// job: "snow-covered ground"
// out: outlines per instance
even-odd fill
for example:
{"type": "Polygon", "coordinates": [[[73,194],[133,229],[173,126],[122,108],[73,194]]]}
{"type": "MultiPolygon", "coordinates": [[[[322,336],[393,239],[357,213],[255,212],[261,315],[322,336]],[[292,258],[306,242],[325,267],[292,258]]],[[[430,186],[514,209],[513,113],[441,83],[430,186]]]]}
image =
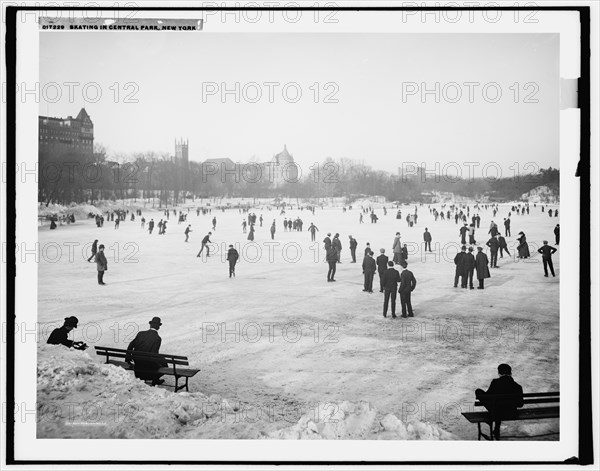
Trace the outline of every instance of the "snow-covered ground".
{"type": "MultiPolygon", "coordinates": [[[[90,219],[50,231],[47,225],[39,229],[40,254],[38,297],[39,323],[59,326],[65,316],[76,315],[81,321],[72,338],[89,343],[84,364],[102,361],[94,355],[93,344],[125,348],[138,330],[145,330],[152,316],[161,316],[162,352],[189,356],[190,364],[202,370],[190,382],[190,395],[145,386],[127,371],[111,371],[100,393],[109,396],[114,385],[114,400],[141,400],[149,421],[156,420],[154,409],[168,409],[179,401],[189,408],[196,398],[225,398],[239,418],[219,428],[200,428],[201,417],[186,420],[186,427],[200,427],[186,436],[224,438],[305,438],[299,428],[316,427],[307,417],[319,410],[345,411],[365,418],[347,437],[370,438],[374,426],[387,433],[387,438],[435,438],[444,435],[433,424],[461,439],[476,440],[477,429],[459,414],[473,409],[475,387],[488,387],[499,363],[511,363],[515,380],[528,392],[559,390],[559,252],[553,257],[557,278],[544,278],[540,257],[535,251],[545,238],[554,244],[553,228],[559,221],[531,205],[530,215],[512,215],[512,237],[506,239],[513,257],[500,259],[483,291],[453,288],[454,266],[452,261],[459,241],[455,220],[434,222],[426,204],[418,207],[418,224],[412,229],[389,208],[387,216],[378,208],[379,223],[358,225],[359,208],[343,213],[341,208],[317,209],[316,215],[295,209],[284,216],[304,219],[304,232],[283,232],[279,212],[255,209],[257,216],[264,215],[264,227],[256,227],[255,242],[249,244],[240,226],[244,215],[233,209],[200,216],[190,210],[186,225],[171,216],[165,236],[141,230],[139,218],[122,222],[117,231],[109,221],[99,230],[90,219]],[[382,318],[382,293],[362,293],[361,258],[366,242],[390,255],[396,230],[409,248],[409,266],[419,283],[413,295],[415,319],[382,318]],[[344,248],[335,283],[327,283],[322,240],[327,232],[339,232],[344,248]],[[93,239],[105,244],[109,267],[104,286],[97,285],[95,264],[86,262],[93,239]],[[210,229],[213,215],[218,221],[212,239],[217,256],[196,258],[201,239],[210,229]],[[239,244],[240,257],[235,278],[229,279],[223,251],[228,244],[239,244]],[[526,232],[533,258],[521,262],[514,259],[517,232],[526,232]],[[435,255],[423,256],[420,247],[425,226],[432,232],[435,255]],[[358,240],[358,264],[350,264],[349,233],[358,240]],[[319,227],[315,245],[306,229],[312,221],[319,227]],[[277,219],[276,245],[272,245],[268,226],[277,219]],[[184,242],[183,232],[188,223],[193,226],[189,244],[184,242]],[[409,423],[424,424],[405,429],[409,423]],[[426,427],[421,434],[414,427],[426,427]]],[[[59,394],[54,391],[52,347],[41,347],[38,353],[40,380],[38,387],[39,402],[60,398],[86,402],[98,398],[93,388],[71,387],[59,394]]],[[[503,424],[503,435],[539,434],[558,430],[558,420],[503,424]]],[[[96,428],[51,426],[42,423],[38,428],[38,437],[74,436],[107,436],[96,428]]],[[[143,425],[108,429],[116,437],[157,437],[143,425]]],[[[486,242],[492,213],[481,209],[481,227],[476,233],[477,242],[486,242]]],[[[510,205],[504,205],[495,219],[501,229],[510,205]]],[[[147,221],[165,218],[161,212],[144,211],[147,221]]],[[[322,425],[316,428],[330,439],[336,432],[322,425]]],[[[182,430],[169,425],[166,435],[176,437],[182,430]]],[[[401,206],[404,217],[413,206],[401,206]]],[[[93,380],[87,372],[81,378],[93,380]]]]}

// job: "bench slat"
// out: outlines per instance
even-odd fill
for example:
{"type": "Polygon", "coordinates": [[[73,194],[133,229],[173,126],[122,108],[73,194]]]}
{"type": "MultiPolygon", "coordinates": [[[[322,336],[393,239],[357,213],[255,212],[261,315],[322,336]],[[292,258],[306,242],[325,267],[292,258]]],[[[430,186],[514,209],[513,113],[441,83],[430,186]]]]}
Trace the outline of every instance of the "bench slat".
{"type": "MultiPolygon", "coordinates": [[[[530,420],[548,418],[556,418],[560,417],[560,406],[552,406],[550,407],[545,407],[522,409],[517,410],[515,414],[508,417],[500,417],[497,419],[503,421],[520,420],[530,420]]],[[[461,414],[470,422],[473,423],[491,422],[491,414],[487,411],[484,412],[465,412],[461,414]]]]}
{"type": "MultiPolygon", "coordinates": [[[[550,403],[559,402],[561,398],[543,397],[545,398],[535,399],[525,399],[523,400],[524,404],[533,404],[550,403]]],[[[477,401],[473,404],[476,406],[483,406],[483,404],[479,401],[477,401]]],[[[493,398],[492,400],[489,402],[493,402],[493,398]]]]}
{"type": "MultiPolygon", "coordinates": [[[[107,353],[111,354],[112,357],[112,353],[127,353],[128,351],[129,350],[111,347],[95,346],[95,349],[99,355],[106,354],[104,353],[98,353],[98,351],[106,352],[107,353]]],[[[181,360],[186,360],[189,358],[185,356],[184,356],[168,354],[156,354],[159,355],[164,355],[171,358],[181,360]]]]}

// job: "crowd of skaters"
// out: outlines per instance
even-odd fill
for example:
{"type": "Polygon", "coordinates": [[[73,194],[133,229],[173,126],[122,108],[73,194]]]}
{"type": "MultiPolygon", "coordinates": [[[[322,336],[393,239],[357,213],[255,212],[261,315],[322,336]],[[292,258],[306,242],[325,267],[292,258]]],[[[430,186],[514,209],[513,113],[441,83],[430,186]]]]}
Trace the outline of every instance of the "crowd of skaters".
{"type": "MultiPolygon", "coordinates": [[[[498,216],[499,208],[498,204],[468,205],[455,204],[427,205],[434,221],[448,221],[460,226],[457,235],[462,245],[454,260],[455,268],[454,287],[475,289],[474,279],[478,281],[477,289],[485,289],[485,279],[491,278],[490,269],[499,268],[498,258],[511,257],[506,238],[511,236],[511,217],[523,216],[530,213],[530,203],[519,203],[512,206],[502,221],[504,236],[494,219],[498,216]],[[491,210],[493,217],[483,243],[477,241],[475,232],[481,228],[480,210],[491,210]],[[489,257],[485,252],[489,248],[489,257]]],[[[364,280],[363,291],[372,294],[375,275],[379,275],[379,292],[384,294],[384,317],[391,303],[392,317],[395,317],[395,293],[391,295],[391,288],[401,295],[403,317],[414,315],[409,294],[416,286],[416,278],[408,268],[408,245],[401,242],[401,233],[397,231],[391,245],[392,260],[387,257],[385,248],[381,248],[376,259],[368,241],[365,246],[361,267],[364,280]],[[404,272],[404,287],[401,282],[404,272]]],[[[339,233],[328,233],[323,240],[327,265],[327,282],[336,282],[337,264],[342,263],[343,244],[339,233]]],[[[257,222],[263,228],[264,215],[258,216],[247,208],[238,208],[239,212],[245,214],[241,229],[249,241],[254,241],[257,222]]],[[[545,276],[555,275],[551,257],[557,250],[546,241],[538,251],[542,255],[545,276]]],[[[106,258],[95,240],[92,249],[92,256],[98,267],[98,283],[103,284],[103,276],[107,268],[106,258]]],[[[178,216],[179,223],[187,221],[188,208],[186,212],[174,208],[164,210],[165,219],[158,221],[158,234],[165,234],[169,215],[178,216]]],[[[521,231],[517,235],[516,258],[525,259],[531,256],[525,232],[521,231]]],[[[301,217],[285,217],[281,223],[285,232],[302,232],[304,223],[301,217]]],[[[203,237],[197,257],[201,257],[204,251],[210,256],[211,237],[217,226],[217,216],[211,218],[212,230],[203,237]]],[[[230,243],[227,258],[230,278],[235,277],[235,266],[240,257],[236,250],[230,243]]],[[[274,208],[282,215],[291,210],[307,210],[314,214],[316,206],[306,206],[283,204],[274,208]]],[[[351,263],[357,263],[358,242],[352,235],[348,235],[348,240],[351,263]]],[[[424,252],[433,252],[431,245],[434,236],[426,226],[422,235],[424,252]]],[[[418,224],[418,205],[411,208],[405,218],[410,228],[418,224]]],[[[129,210],[116,210],[107,213],[107,220],[126,220],[129,210]]],[[[362,223],[363,214],[370,215],[372,222],[376,222],[377,216],[372,206],[361,206],[359,219],[362,223]]],[[[315,242],[319,229],[312,221],[308,228],[311,242],[315,242]]],[[[273,220],[267,231],[273,241],[277,232],[277,220],[273,220]]],[[[196,208],[196,214],[212,215],[212,208],[196,208]]],[[[189,223],[184,230],[185,242],[189,242],[192,227],[189,223]]],[[[558,217],[558,210],[547,209],[542,206],[541,210],[548,213],[549,217],[558,217]]],[[[560,239],[560,225],[556,224],[554,231],[556,246],[560,239]]],[[[141,217],[142,230],[147,222],[139,209],[134,213],[141,217]]],[[[147,231],[152,234],[155,226],[154,219],[150,219],[147,231]]],[[[395,218],[402,219],[402,209],[398,206],[395,218]]],[[[347,212],[353,206],[343,206],[342,211],[347,212]]],[[[384,216],[389,211],[383,206],[384,216]]],[[[269,206],[268,211],[274,210],[269,206]]]]}

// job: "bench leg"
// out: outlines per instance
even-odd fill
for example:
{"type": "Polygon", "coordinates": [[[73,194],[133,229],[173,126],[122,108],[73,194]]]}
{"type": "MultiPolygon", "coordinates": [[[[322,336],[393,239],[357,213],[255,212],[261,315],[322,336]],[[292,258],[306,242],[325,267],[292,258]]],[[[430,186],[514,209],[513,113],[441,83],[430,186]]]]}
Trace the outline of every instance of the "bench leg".
{"type": "Polygon", "coordinates": [[[490,433],[490,441],[494,441],[493,424],[493,422],[491,422],[487,425],[489,425],[490,433]]]}
{"type": "Polygon", "coordinates": [[[177,392],[179,388],[178,387],[178,376],[175,376],[175,392],[177,392]]]}
{"type": "Polygon", "coordinates": [[[188,391],[189,393],[188,384],[189,377],[186,377],[185,388],[187,393],[188,391]]]}
{"type": "Polygon", "coordinates": [[[479,422],[477,423],[478,427],[478,441],[482,440],[481,439],[482,434],[481,431],[481,423],[479,422]]]}

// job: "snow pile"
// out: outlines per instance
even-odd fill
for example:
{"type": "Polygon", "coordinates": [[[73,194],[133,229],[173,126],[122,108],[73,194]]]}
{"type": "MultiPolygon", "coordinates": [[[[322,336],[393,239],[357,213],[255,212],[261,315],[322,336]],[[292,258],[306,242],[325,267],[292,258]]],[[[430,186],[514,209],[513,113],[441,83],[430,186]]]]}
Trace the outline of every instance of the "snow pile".
{"type": "Polygon", "coordinates": [[[38,419],[37,438],[200,438],[343,439],[359,439],[434,440],[457,439],[453,435],[427,423],[417,422],[404,423],[390,413],[378,422],[376,409],[367,402],[324,403],[306,414],[293,426],[281,429],[267,420],[243,420],[238,409],[217,395],[207,396],[199,392],[175,392],[161,387],[150,387],[123,368],[94,361],[88,352],[72,350],[62,346],[39,344],[38,349],[38,382],[37,387],[38,419]]]}
{"type": "Polygon", "coordinates": [[[522,195],[522,200],[526,200],[530,203],[544,203],[559,204],[559,199],[558,192],[549,187],[545,185],[537,187],[522,195]]]}
{"type": "Polygon", "coordinates": [[[341,403],[331,403],[320,405],[300,419],[296,425],[269,434],[269,438],[284,439],[384,439],[407,440],[454,440],[458,438],[434,425],[417,421],[406,424],[392,414],[388,414],[379,421],[376,420],[377,410],[367,402],[352,403],[345,401],[341,403]]]}
{"type": "Polygon", "coordinates": [[[184,432],[187,425],[196,425],[227,409],[229,405],[216,396],[210,398],[199,392],[191,393],[180,392],[176,394],[166,389],[150,387],[140,380],[136,379],[132,373],[120,367],[95,362],[87,352],[77,351],[61,346],[40,344],[38,348],[38,438],[62,437],[81,438],[85,437],[108,438],[173,438],[184,432]]]}

